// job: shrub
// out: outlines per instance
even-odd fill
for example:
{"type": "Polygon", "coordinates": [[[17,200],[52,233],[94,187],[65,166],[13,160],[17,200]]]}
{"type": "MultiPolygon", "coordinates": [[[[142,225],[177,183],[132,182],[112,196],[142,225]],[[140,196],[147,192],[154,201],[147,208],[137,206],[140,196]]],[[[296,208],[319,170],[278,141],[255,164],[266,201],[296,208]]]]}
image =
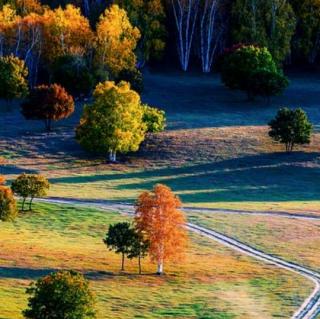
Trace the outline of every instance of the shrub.
{"type": "Polygon", "coordinates": [[[53,84],[49,86],[43,85],[35,87],[30,93],[27,100],[22,104],[22,113],[27,120],[43,120],[47,131],[52,131],[52,122],[67,118],[74,112],[74,102],[72,96],[68,94],[64,88],[57,84],[53,84]]]}
{"type": "Polygon", "coordinates": [[[312,125],[309,121],[306,113],[300,108],[293,110],[286,108],[281,108],[278,112],[276,116],[273,120],[269,122],[270,129],[269,134],[270,137],[279,142],[285,144],[287,152],[291,152],[296,144],[309,144],[312,130],[312,125]]]}
{"type": "Polygon", "coordinates": [[[131,70],[125,70],[121,71],[117,77],[118,82],[123,81],[129,82],[131,86],[132,90],[133,90],[140,94],[143,92],[144,87],[143,80],[143,76],[141,72],[136,68],[135,68],[131,70]]]}
{"type": "Polygon", "coordinates": [[[26,199],[30,196],[29,206],[29,210],[32,210],[32,202],[35,197],[45,197],[50,186],[48,181],[45,177],[41,175],[27,174],[21,174],[17,179],[12,182],[11,188],[13,192],[22,198],[22,211],[24,211],[24,207],[26,199]]]}
{"type": "Polygon", "coordinates": [[[267,95],[281,92],[286,86],[288,84],[287,80],[278,69],[276,64],[267,48],[260,48],[252,45],[248,46],[242,45],[238,45],[226,51],[222,57],[221,74],[222,82],[231,89],[245,91],[250,99],[257,95],[267,95]],[[263,77],[267,75],[267,79],[263,77]]]}
{"type": "Polygon", "coordinates": [[[253,97],[254,96],[260,96],[270,98],[268,97],[279,95],[284,91],[289,84],[288,79],[284,76],[282,72],[274,72],[262,69],[255,72],[250,76],[248,83],[248,87],[253,97]]]}
{"type": "Polygon", "coordinates": [[[144,111],[143,120],[147,127],[147,132],[149,132],[154,133],[163,131],[165,129],[166,123],[165,112],[154,107],[145,104],[143,107],[144,111]]]}
{"type": "Polygon", "coordinates": [[[57,83],[63,87],[74,96],[86,95],[90,93],[93,88],[94,83],[94,79],[91,74],[91,70],[89,69],[85,60],[83,57],[69,55],[60,57],[55,61],[52,67],[52,79],[54,83],[57,83]]]}
{"type": "Polygon", "coordinates": [[[17,98],[21,98],[25,97],[28,93],[28,83],[27,81],[28,71],[25,65],[24,61],[12,55],[8,56],[0,57],[0,98],[4,99],[8,101],[17,98]]]}
{"type": "Polygon", "coordinates": [[[110,161],[116,162],[116,152],[125,153],[131,151],[137,151],[145,136],[146,127],[143,121],[143,108],[141,104],[140,97],[135,91],[131,90],[129,82],[121,82],[117,85],[113,82],[108,81],[103,83],[98,84],[94,92],[94,103],[85,107],[80,123],[76,131],[76,137],[79,143],[86,149],[93,152],[108,153],[110,161]]]}
{"type": "Polygon", "coordinates": [[[16,202],[13,195],[12,191],[7,187],[0,185],[0,221],[5,221],[14,220],[17,214],[16,202]]]}
{"type": "Polygon", "coordinates": [[[94,303],[94,298],[89,288],[89,284],[82,274],[72,271],[60,271],[48,275],[36,281],[31,287],[26,290],[27,294],[31,296],[28,299],[28,308],[22,312],[26,319],[55,319],[59,318],[78,319],[84,319],[95,318],[94,303]]]}

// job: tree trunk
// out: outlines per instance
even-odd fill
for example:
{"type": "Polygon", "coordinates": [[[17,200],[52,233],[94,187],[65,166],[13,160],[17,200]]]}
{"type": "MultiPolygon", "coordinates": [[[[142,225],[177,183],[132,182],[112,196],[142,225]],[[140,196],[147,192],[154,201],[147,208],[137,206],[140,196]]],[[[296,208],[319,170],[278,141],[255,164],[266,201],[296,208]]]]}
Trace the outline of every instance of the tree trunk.
{"type": "Polygon", "coordinates": [[[34,197],[31,197],[29,204],[29,209],[31,212],[32,208],[32,204],[34,197]]]}
{"type": "Polygon", "coordinates": [[[113,150],[109,151],[109,161],[114,162],[116,162],[116,151],[111,151],[113,150]]]}
{"type": "Polygon", "coordinates": [[[139,255],[138,259],[139,271],[139,275],[143,274],[142,273],[141,260],[141,255],[139,255]]]}
{"type": "Polygon", "coordinates": [[[24,207],[26,199],[24,196],[22,203],[22,211],[24,211],[24,207]]]}
{"type": "Polygon", "coordinates": [[[159,262],[157,266],[157,275],[162,275],[163,273],[163,262],[159,262]]]}
{"type": "Polygon", "coordinates": [[[122,260],[121,267],[121,271],[124,271],[124,266],[125,256],[123,252],[122,254],[122,260]]]}

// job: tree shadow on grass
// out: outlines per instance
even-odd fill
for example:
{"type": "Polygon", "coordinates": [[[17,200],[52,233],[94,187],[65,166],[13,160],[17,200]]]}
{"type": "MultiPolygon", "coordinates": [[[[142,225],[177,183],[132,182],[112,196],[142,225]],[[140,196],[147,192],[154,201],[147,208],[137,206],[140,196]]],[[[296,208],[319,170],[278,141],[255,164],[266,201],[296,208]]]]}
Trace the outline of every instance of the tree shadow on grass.
{"type": "Polygon", "coordinates": [[[295,152],[291,154],[281,153],[272,153],[248,156],[211,163],[181,167],[164,168],[151,170],[117,173],[110,173],[87,176],[75,176],[51,179],[51,183],[71,183],[69,184],[115,181],[114,188],[125,192],[140,189],[150,190],[157,183],[165,183],[180,195],[183,201],[192,202],[249,201],[287,201],[316,200],[320,199],[320,186],[318,182],[320,177],[320,165],[318,161],[320,153],[313,153],[295,152]]]}
{"type": "Polygon", "coordinates": [[[0,267],[0,278],[22,279],[33,280],[34,280],[47,275],[53,272],[57,271],[57,269],[49,268],[43,268],[39,269],[35,268],[12,267],[0,267]]]}

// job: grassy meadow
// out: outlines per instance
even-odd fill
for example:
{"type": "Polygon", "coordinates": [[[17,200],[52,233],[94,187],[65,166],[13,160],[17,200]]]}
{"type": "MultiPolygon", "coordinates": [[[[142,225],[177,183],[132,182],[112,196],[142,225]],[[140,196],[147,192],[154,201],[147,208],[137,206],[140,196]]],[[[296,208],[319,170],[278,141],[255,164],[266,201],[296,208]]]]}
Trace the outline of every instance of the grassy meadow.
{"type": "Polygon", "coordinates": [[[320,267],[320,221],[312,220],[303,220],[291,219],[274,216],[259,216],[224,214],[216,213],[212,214],[202,213],[188,213],[189,220],[196,224],[216,230],[224,234],[231,236],[260,250],[298,264],[318,271],[320,267]]]}
{"type": "Polygon", "coordinates": [[[320,137],[317,124],[320,119],[318,100],[320,79],[314,74],[290,73],[291,85],[282,97],[273,98],[270,104],[260,99],[252,103],[247,102],[244,95],[237,92],[231,92],[222,86],[218,76],[168,71],[163,72],[146,72],[143,101],[166,109],[168,120],[168,130],[156,135],[149,135],[138,153],[120,156],[120,164],[110,165],[100,156],[89,155],[82,151],[74,139],[74,128],[77,124],[82,110],[82,103],[78,103],[75,114],[69,119],[58,123],[53,133],[44,134],[42,122],[25,121],[20,114],[18,108],[13,106],[10,112],[5,107],[0,118],[0,155],[6,157],[7,165],[1,168],[1,172],[7,175],[9,181],[21,172],[41,172],[51,179],[52,187],[49,195],[94,199],[105,199],[113,201],[133,201],[142,190],[149,189],[157,182],[167,183],[180,196],[186,205],[191,206],[257,210],[314,211],[320,213],[320,167],[319,162],[320,146],[320,137]],[[283,153],[283,147],[271,141],[267,134],[266,124],[274,115],[280,106],[303,107],[315,125],[315,131],[311,145],[298,148],[291,154],[283,153]]]}
{"type": "Polygon", "coordinates": [[[89,208],[76,208],[66,205],[35,204],[35,211],[23,214],[13,223],[1,223],[0,262],[0,300],[6,300],[0,303],[0,319],[22,318],[21,311],[26,305],[25,290],[29,283],[37,278],[57,269],[75,269],[84,273],[89,280],[92,289],[96,295],[98,318],[206,318],[225,319],[238,318],[242,319],[251,318],[267,319],[272,318],[288,318],[296,309],[312,289],[312,284],[300,276],[254,260],[197,235],[191,235],[189,246],[185,260],[180,264],[166,264],[166,275],[160,278],[154,275],[155,266],[147,260],[143,261],[144,275],[138,276],[136,261],[127,261],[125,273],[119,273],[120,257],[112,252],[108,251],[102,241],[109,224],[130,218],[116,213],[101,211],[89,208]]]}

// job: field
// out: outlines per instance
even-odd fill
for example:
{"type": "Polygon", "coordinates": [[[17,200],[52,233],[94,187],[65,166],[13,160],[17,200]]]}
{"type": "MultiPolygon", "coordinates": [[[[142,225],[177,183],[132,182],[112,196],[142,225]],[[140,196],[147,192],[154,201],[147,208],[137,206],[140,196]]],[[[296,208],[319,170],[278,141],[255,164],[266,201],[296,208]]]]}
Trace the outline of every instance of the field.
{"type": "Polygon", "coordinates": [[[167,111],[168,121],[168,130],[158,135],[150,135],[146,140],[140,152],[120,158],[120,164],[114,165],[107,164],[102,157],[90,157],[81,150],[74,139],[74,127],[79,120],[82,104],[77,105],[77,112],[69,119],[58,124],[55,132],[48,135],[43,132],[42,123],[23,120],[16,107],[13,112],[4,112],[0,119],[0,144],[1,154],[7,158],[7,166],[2,169],[9,179],[22,172],[41,172],[50,178],[52,185],[50,195],[120,201],[133,201],[142,190],[150,188],[154,183],[161,182],[168,184],[179,194],[186,205],[193,206],[232,208],[254,210],[282,210],[291,211],[310,210],[319,212],[320,176],[319,162],[320,136],[317,132],[317,127],[310,146],[299,148],[292,154],[282,153],[282,147],[274,143],[268,138],[266,124],[273,116],[280,106],[303,106],[314,123],[318,122],[320,118],[317,99],[319,79],[314,75],[291,74],[291,85],[284,96],[275,98],[268,105],[263,99],[251,104],[245,101],[245,97],[238,93],[230,92],[222,87],[217,76],[206,76],[197,74],[165,73],[146,73],[146,87],[143,100],[153,105],[161,106],[167,111]],[[312,78],[313,86],[307,79],[312,78]]]}
{"type": "Polygon", "coordinates": [[[206,213],[189,213],[188,216],[190,221],[199,225],[213,229],[230,236],[261,250],[268,253],[310,268],[318,271],[320,264],[320,221],[291,219],[274,216],[260,216],[221,214],[217,213],[212,214],[206,213]]]}
{"type": "Polygon", "coordinates": [[[98,319],[109,318],[202,318],[225,319],[238,318],[242,319],[253,318],[265,319],[270,318],[288,318],[312,289],[311,284],[301,277],[243,256],[216,243],[202,238],[197,235],[192,235],[185,261],[180,266],[166,265],[166,275],[160,278],[154,275],[155,266],[148,261],[144,261],[144,275],[137,276],[136,261],[128,262],[126,273],[118,273],[120,257],[107,250],[102,241],[109,224],[130,218],[110,212],[104,212],[88,208],[75,208],[66,205],[62,206],[43,204],[36,204],[35,212],[22,214],[13,224],[1,223],[0,262],[0,299],[6,301],[0,303],[0,319],[22,318],[20,312],[26,305],[25,289],[31,281],[51,271],[59,269],[76,269],[84,273],[89,280],[97,299],[98,319]]]}

